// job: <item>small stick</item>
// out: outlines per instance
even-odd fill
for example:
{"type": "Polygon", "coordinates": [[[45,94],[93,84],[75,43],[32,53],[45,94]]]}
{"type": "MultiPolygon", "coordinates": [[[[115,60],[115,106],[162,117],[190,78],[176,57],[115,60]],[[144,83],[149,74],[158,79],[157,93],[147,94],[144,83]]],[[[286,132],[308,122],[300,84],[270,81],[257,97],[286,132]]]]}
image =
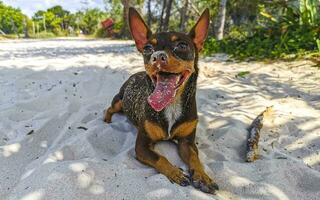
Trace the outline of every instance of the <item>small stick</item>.
{"type": "Polygon", "coordinates": [[[34,133],[34,130],[32,130],[28,132],[27,135],[30,135],[34,133]]]}
{"type": "Polygon", "coordinates": [[[256,117],[248,129],[249,134],[248,135],[247,143],[246,160],[248,162],[252,162],[258,159],[259,157],[258,144],[260,136],[260,130],[262,129],[265,118],[273,114],[273,109],[271,105],[270,107],[268,107],[261,113],[256,117]]]}
{"type": "Polygon", "coordinates": [[[87,128],[82,126],[78,126],[80,127],[77,127],[77,129],[82,129],[86,131],[87,130],[89,129],[87,128]]]}

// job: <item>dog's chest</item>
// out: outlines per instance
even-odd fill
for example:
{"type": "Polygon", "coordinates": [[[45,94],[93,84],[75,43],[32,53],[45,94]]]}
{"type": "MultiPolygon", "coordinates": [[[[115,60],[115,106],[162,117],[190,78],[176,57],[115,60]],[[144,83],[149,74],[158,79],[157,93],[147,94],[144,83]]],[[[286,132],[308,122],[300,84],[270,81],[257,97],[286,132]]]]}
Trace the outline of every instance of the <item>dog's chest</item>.
{"type": "Polygon", "coordinates": [[[177,101],[169,105],[165,110],[165,116],[168,123],[168,136],[171,137],[170,132],[172,127],[179,118],[180,117],[182,113],[182,109],[181,102],[182,101],[178,100],[177,101]]]}

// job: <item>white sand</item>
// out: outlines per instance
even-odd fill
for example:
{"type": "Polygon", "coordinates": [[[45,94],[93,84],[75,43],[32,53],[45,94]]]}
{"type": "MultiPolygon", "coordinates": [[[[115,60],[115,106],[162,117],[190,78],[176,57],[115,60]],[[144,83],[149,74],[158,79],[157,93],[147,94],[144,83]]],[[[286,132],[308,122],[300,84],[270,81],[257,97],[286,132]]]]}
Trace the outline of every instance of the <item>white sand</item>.
{"type": "MultiPolygon", "coordinates": [[[[224,56],[202,59],[200,63],[201,72],[198,83],[197,99],[200,121],[198,128],[197,139],[200,155],[208,173],[215,178],[221,189],[216,196],[206,194],[196,190],[192,186],[182,187],[171,183],[162,175],[135,160],[134,147],[136,132],[125,117],[116,114],[111,125],[102,122],[103,109],[110,104],[113,96],[130,74],[142,70],[142,59],[130,42],[66,39],[44,41],[0,41],[0,199],[20,199],[24,200],[57,199],[222,199],[320,199],[320,71],[305,62],[264,64],[260,63],[238,63],[222,61],[224,56]],[[267,124],[262,130],[260,147],[261,159],[253,163],[244,163],[245,153],[246,129],[251,122],[266,107],[274,104],[274,121],[267,124]],[[242,71],[251,71],[245,78],[236,78],[235,74],[242,71]]],[[[175,164],[184,167],[177,154],[175,144],[164,142],[157,147],[175,164]]]]}

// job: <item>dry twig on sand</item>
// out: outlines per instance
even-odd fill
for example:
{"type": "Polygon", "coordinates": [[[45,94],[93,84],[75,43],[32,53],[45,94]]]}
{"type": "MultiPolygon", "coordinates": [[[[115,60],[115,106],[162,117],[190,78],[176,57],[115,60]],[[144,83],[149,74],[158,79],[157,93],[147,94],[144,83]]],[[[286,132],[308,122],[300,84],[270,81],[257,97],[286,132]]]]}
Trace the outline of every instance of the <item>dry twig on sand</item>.
{"type": "Polygon", "coordinates": [[[260,136],[260,130],[262,129],[264,121],[265,121],[267,117],[270,117],[273,113],[273,107],[271,106],[272,107],[267,107],[263,112],[256,117],[248,129],[249,134],[248,135],[247,146],[246,157],[246,161],[248,162],[252,162],[259,158],[258,145],[259,140],[260,136]]]}

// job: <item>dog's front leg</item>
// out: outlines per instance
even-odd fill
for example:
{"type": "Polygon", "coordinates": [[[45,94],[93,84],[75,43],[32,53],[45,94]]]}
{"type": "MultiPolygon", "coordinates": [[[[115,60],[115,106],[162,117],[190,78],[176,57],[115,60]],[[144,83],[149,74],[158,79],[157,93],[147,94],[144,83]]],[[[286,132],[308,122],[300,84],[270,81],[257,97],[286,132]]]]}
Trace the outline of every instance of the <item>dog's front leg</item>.
{"type": "Polygon", "coordinates": [[[178,140],[178,144],[179,154],[182,159],[189,167],[190,175],[191,175],[192,183],[195,188],[199,188],[202,191],[208,193],[215,193],[215,191],[219,189],[217,184],[213,182],[211,178],[206,174],[198,156],[198,150],[196,146],[194,141],[195,135],[195,130],[192,134],[184,138],[182,138],[178,140]]]}
{"type": "Polygon", "coordinates": [[[145,135],[143,131],[139,131],[138,134],[136,142],[135,150],[136,152],[136,156],[139,161],[145,164],[155,168],[157,171],[165,175],[169,180],[174,182],[182,186],[185,186],[190,185],[189,177],[188,176],[184,174],[182,170],[174,166],[164,157],[160,155],[154,151],[154,142],[149,138],[145,135]]]}

